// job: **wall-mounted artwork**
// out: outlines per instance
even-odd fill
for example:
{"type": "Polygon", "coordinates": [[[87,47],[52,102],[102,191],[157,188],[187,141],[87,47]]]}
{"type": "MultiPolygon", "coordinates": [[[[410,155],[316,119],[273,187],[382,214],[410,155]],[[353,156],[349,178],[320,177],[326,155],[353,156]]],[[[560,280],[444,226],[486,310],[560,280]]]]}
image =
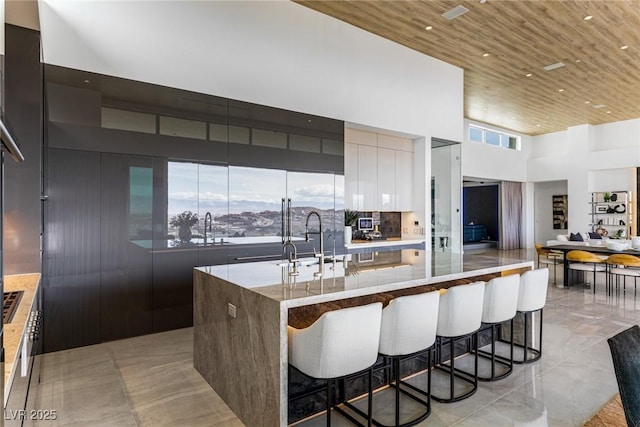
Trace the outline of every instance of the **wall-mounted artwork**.
{"type": "Polygon", "coordinates": [[[553,229],[568,229],[568,195],[553,195],[552,198],[553,222],[553,229]]]}

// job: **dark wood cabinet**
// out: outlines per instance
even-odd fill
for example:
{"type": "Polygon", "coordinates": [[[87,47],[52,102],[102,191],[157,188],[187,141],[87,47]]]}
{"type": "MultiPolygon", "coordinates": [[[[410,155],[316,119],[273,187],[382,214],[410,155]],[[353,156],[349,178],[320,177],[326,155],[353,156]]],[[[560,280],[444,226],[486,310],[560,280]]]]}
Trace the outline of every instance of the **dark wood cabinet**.
{"type": "Polygon", "coordinates": [[[192,326],[193,322],[193,268],[198,265],[198,249],[186,249],[182,250],[159,251],[153,254],[153,332],[158,332],[192,326]]]}
{"type": "Polygon", "coordinates": [[[106,341],[151,333],[153,308],[152,299],[152,254],[151,249],[153,181],[153,159],[138,156],[102,154],[100,171],[101,179],[100,246],[100,264],[101,341],[106,341]]]}
{"type": "MultiPolygon", "coordinates": [[[[44,65],[44,76],[46,129],[44,182],[49,201],[45,203],[44,228],[44,250],[45,352],[53,351],[144,334],[191,326],[193,322],[193,267],[249,261],[268,254],[274,259],[281,257],[282,247],[278,240],[270,245],[219,244],[213,247],[216,229],[210,230],[208,245],[204,242],[202,218],[207,213],[214,214],[220,236],[230,237],[229,209],[216,208],[207,195],[230,194],[229,182],[218,178],[217,173],[233,166],[277,170],[284,176],[290,171],[309,171],[328,174],[343,173],[343,122],[311,115],[50,65],[44,65]],[[170,224],[171,218],[185,211],[197,212],[200,222],[194,228],[194,240],[179,241],[175,224],[170,224]],[[171,168],[181,163],[195,165],[195,181],[172,190],[171,168]],[[202,130],[198,135],[185,133],[181,126],[190,123],[202,130]],[[174,201],[187,193],[195,202],[183,204],[174,201]],[[149,119],[150,126],[136,127],[137,119],[149,119]],[[162,127],[172,121],[174,128],[162,127]],[[180,193],[172,199],[171,191],[180,193]]],[[[312,254],[315,242],[298,244],[298,254],[312,254]]],[[[263,182],[241,180],[241,184],[259,187],[263,182]]],[[[326,236],[336,226],[325,223],[326,236]]],[[[278,200],[287,193],[284,187],[278,194],[278,200]]]]}
{"type": "Polygon", "coordinates": [[[101,342],[100,329],[100,277],[101,273],[100,240],[101,203],[100,196],[100,153],[53,149],[47,151],[46,162],[48,199],[44,210],[46,229],[44,239],[43,280],[44,318],[44,351],[49,352],[101,342]]]}

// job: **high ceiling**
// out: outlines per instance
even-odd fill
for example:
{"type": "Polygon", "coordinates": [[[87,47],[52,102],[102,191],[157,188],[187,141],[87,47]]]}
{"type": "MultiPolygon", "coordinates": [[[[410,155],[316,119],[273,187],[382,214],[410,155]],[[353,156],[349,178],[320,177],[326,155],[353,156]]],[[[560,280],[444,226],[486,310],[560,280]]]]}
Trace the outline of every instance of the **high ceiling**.
{"type": "Polygon", "coordinates": [[[464,69],[464,117],[530,135],[535,135],[564,130],[571,126],[586,124],[594,125],[631,119],[640,118],[640,0],[522,0],[394,1],[296,0],[300,4],[464,69]],[[451,21],[440,15],[460,4],[469,10],[451,21]],[[542,68],[562,61],[565,66],[547,72],[542,68]]]}

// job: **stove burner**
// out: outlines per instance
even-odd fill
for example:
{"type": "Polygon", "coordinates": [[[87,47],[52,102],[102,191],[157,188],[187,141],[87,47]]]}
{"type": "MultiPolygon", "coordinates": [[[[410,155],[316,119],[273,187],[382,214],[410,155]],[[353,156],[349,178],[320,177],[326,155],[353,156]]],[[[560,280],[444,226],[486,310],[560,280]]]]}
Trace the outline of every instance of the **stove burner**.
{"type": "Polygon", "coordinates": [[[13,317],[15,313],[24,292],[25,291],[11,291],[3,293],[3,324],[11,323],[13,317]]]}

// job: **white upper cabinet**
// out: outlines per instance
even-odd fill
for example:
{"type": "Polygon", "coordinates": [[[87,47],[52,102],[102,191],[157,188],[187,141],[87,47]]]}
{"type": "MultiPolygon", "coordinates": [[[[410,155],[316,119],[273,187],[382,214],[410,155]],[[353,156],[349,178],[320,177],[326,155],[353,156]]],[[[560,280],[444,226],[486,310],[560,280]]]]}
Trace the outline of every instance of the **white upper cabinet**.
{"type": "Polygon", "coordinates": [[[358,192],[359,204],[356,209],[362,211],[372,211],[377,210],[377,196],[378,192],[377,185],[377,158],[378,160],[377,148],[364,145],[358,145],[358,192]]]}
{"type": "Polygon", "coordinates": [[[413,211],[412,195],[413,163],[413,153],[411,152],[399,150],[395,152],[395,167],[396,203],[395,211],[413,211]]]}
{"type": "Polygon", "coordinates": [[[377,198],[377,210],[386,211],[396,210],[396,151],[391,149],[383,148],[377,148],[378,157],[377,168],[378,193],[377,198]]]}
{"type": "Polygon", "coordinates": [[[344,156],[345,166],[344,170],[345,182],[345,194],[344,201],[345,209],[358,210],[361,202],[358,191],[358,145],[356,144],[345,142],[344,147],[344,156]]]}
{"type": "Polygon", "coordinates": [[[413,152],[413,141],[409,139],[351,129],[345,129],[345,208],[363,211],[413,211],[412,200],[413,152]]]}

